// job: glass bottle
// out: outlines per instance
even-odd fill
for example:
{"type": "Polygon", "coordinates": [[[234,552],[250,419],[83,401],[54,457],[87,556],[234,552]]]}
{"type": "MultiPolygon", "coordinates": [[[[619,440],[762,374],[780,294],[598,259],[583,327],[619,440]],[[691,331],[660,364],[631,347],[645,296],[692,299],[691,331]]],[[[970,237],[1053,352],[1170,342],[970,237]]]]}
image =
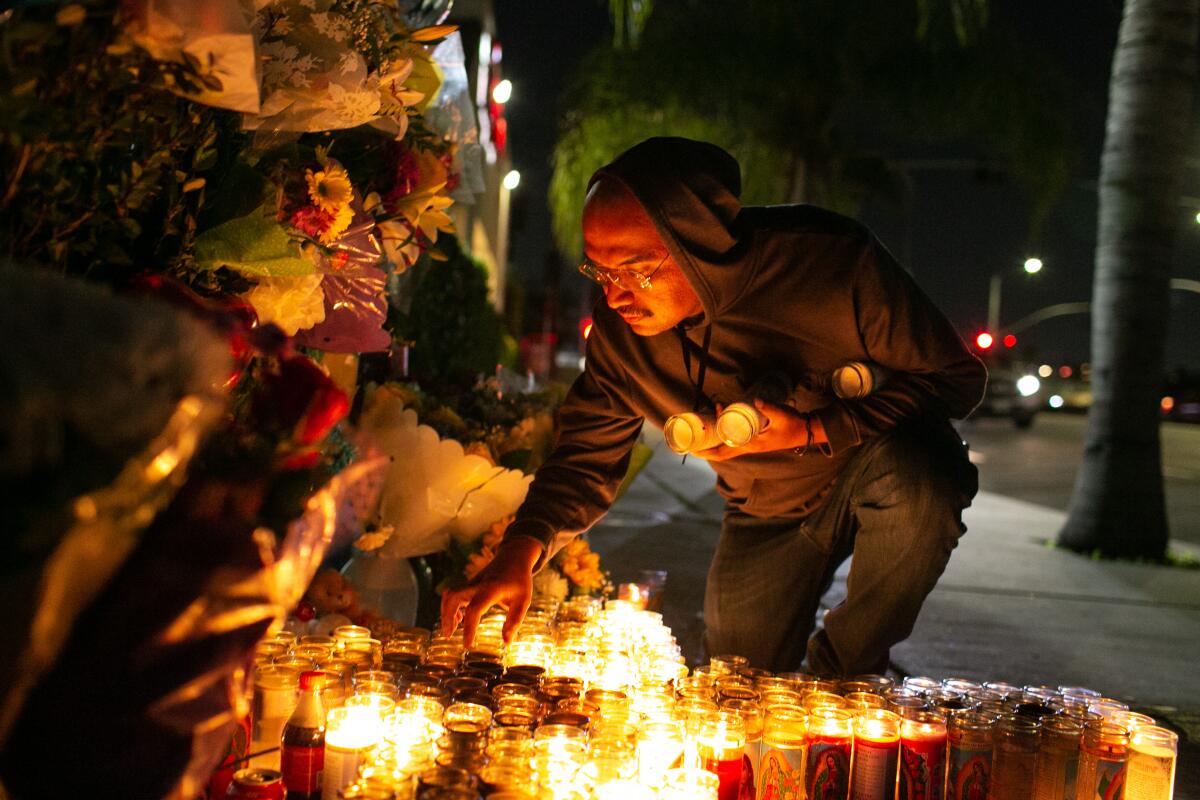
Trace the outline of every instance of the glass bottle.
{"type": "Polygon", "coordinates": [[[322,793],[321,776],[324,760],[326,716],[320,693],[326,674],[318,670],[301,673],[299,680],[300,694],[296,708],[283,728],[281,739],[281,772],[288,800],[317,800],[322,793]]]}

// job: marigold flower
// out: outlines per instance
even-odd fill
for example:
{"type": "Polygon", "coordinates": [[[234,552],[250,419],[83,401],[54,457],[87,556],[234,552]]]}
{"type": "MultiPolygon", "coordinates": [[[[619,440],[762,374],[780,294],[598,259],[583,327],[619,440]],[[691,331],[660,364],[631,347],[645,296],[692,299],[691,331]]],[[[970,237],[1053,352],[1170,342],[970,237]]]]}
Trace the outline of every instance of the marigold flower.
{"type": "Polygon", "coordinates": [[[464,575],[468,580],[472,580],[493,560],[495,553],[490,547],[484,547],[479,551],[470,555],[467,563],[464,568],[464,575]]]}

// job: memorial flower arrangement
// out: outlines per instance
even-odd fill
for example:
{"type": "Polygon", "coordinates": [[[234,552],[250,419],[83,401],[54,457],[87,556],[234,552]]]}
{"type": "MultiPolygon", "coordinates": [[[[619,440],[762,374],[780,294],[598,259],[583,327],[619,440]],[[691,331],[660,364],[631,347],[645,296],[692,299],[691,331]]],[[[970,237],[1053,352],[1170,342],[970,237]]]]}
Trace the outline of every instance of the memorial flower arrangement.
{"type": "Polygon", "coordinates": [[[234,0],[197,4],[184,0],[95,1],[59,7],[18,8],[0,28],[6,60],[0,66],[0,111],[5,119],[1,145],[0,228],[13,257],[122,287],[147,271],[176,279],[209,297],[242,298],[264,322],[273,322],[303,347],[338,352],[371,352],[388,348],[386,285],[388,272],[406,270],[453,227],[446,209],[480,189],[475,151],[460,152],[461,131],[431,124],[426,115],[462,98],[442,98],[435,50],[456,35],[453,25],[410,29],[399,6],[364,0],[266,0],[252,5],[234,0]],[[38,197],[38,203],[14,202],[22,197],[38,197]],[[458,192],[465,171],[470,185],[458,192]]]}

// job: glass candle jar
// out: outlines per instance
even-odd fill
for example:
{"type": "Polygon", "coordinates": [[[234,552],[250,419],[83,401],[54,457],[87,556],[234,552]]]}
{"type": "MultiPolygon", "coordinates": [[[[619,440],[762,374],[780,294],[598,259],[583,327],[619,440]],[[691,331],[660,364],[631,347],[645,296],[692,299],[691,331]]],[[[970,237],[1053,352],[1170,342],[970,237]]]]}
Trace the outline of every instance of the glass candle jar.
{"type": "Polygon", "coordinates": [[[756,781],[756,797],[760,799],[784,797],[802,797],[804,792],[804,774],[807,750],[807,711],[798,705],[772,705],[767,708],[765,714],[760,771],[756,781]]]}
{"type": "Polygon", "coordinates": [[[853,724],[851,712],[841,708],[819,707],[809,711],[807,730],[807,754],[805,783],[810,797],[830,798],[830,800],[845,800],[849,797],[850,771],[853,736],[853,724]]]}
{"type": "Polygon", "coordinates": [[[898,714],[881,708],[871,708],[857,711],[854,721],[854,751],[851,790],[852,800],[892,800],[896,790],[901,718],[898,714]]]}
{"type": "Polygon", "coordinates": [[[1083,725],[1075,719],[1052,717],[1043,720],[1040,736],[1035,779],[1034,800],[1075,800],[1075,780],[1078,772],[1079,748],[1083,725]]]}
{"type": "Polygon", "coordinates": [[[992,769],[996,715],[983,712],[964,712],[950,716],[948,722],[947,739],[948,743],[946,796],[947,800],[971,800],[975,798],[986,798],[990,790],[990,778],[992,769]]]}
{"type": "Polygon", "coordinates": [[[1037,718],[1012,714],[1001,718],[996,726],[991,785],[991,800],[1028,800],[1033,797],[1036,765],[1039,742],[1040,722],[1037,718]]]}
{"type": "Polygon", "coordinates": [[[1172,800],[1178,744],[1178,735],[1162,727],[1143,725],[1136,728],[1131,734],[1125,784],[1125,800],[1172,800]]]}
{"type": "Polygon", "coordinates": [[[947,732],[945,720],[940,713],[918,711],[905,715],[901,727],[900,761],[898,786],[901,797],[922,797],[928,800],[942,800],[944,787],[946,766],[947,732]]]}
{"type": "Polygon", "coordinates": [[[742,778],[744,754],[746,743],[746,727],[741,715],[734,711],[718,711],[705,717],[697,739],[697,754],[702,768],[717,775],[719,779],[718,800],[738,800],[742,778]]]}

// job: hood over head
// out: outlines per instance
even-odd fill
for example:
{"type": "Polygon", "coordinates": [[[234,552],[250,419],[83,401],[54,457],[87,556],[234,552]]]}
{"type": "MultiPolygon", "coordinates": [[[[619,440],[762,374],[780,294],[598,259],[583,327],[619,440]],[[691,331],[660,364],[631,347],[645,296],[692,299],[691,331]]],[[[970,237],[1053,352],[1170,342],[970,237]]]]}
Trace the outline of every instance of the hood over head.
{"type": "Polygon", "coordinates": [[[681,268],[700,298],[708,321],[735,298],[746,275],[735,267],[745,250],[735,222],[742,208],[739,198],[741,182],[739,165],[731,155],[715,145],[677,137],[655,137],[637,144],[594,173],[589,183],[589,188],[602,178],[615,180],[629,189],[648,213],[668,251],[681,268]]]}

